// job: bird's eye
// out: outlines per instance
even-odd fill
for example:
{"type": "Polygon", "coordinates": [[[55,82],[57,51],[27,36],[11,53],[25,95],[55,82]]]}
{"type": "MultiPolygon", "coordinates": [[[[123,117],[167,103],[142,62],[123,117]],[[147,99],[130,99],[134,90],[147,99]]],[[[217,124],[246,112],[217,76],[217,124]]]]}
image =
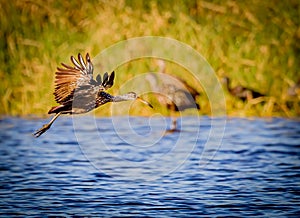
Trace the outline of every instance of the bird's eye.
{"type": "Polygon", "coordinates": [[[129,92],[128,94],[133,97],[136,97],[137,96],[135,92],[129,92]]]}

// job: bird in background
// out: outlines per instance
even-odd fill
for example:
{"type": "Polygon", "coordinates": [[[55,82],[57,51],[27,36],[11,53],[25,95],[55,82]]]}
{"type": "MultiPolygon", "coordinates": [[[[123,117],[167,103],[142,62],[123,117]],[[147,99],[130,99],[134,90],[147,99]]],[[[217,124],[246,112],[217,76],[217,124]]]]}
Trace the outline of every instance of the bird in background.
{"type": "Polygon", "coordinates": [[[159,103],[165,107],[171,112],[172,122],[171,128],[166,132],[168,133],[180,131],[177,128],[177,119],[174,115],[174,113],[179,111],[183,111],[190,108],[200,109],[200,105],[196,102],[196,98],[201,94],[198,91],[189,85],[188,85],[186,81],[178,77],[168,74],[166,74],[165,69],[165,62],[159,59],[157,62],[159,66],[159,72],[151,72],[147,73],[146,78],[150,85],[151,90],[155,95],[159,103]]]}
{"type": "Polygon", "coordinates": [[[153,108],[151,104],[139,97],[136,93],[132,92],[122,95],[115,96],[111,95],[105,91],[114,85],[115,74],[114,70],[109,76],[108,72],[104,73],[103,78],[98,74],[95,81],[93,78],[93,74],[94,68],[88,53],[86,55],[86,60],[84,60],[80,53],[77,60],[71,55],[71,61],[74,66],[70,66],[62,63],[62,67],[57,68],[55,83],[56,84],[54,94],[56,102],[60,105],[51,108],[47,113],[56,115],[45,125],[33,134],[36,137],[38,137],[48,130],[56,119],[63,114],[81,114],[89,112],[96,108],[109,102],[118,102],[132,100],[139,100],[145,104],[153,108]]]}
{"type": "Polygon", "coordinates": [[[294,109],[299,116],[300,114],[300,77],[297,82],[293,82],[288,88],[286,92],[286,105],[288,109],[294,109]]]}
{"type": "Polygon", "coordinates": [[[300,77],[299,79],[296,83],[292,85],[288,88],[287,93],[289,97],[295,97],[300,96],[300,77]]]}
{"type": "Polygon", "coordinates": [[[264,97],[265,95],[260,93],[260,92],[255,91],[249,88],[244,87],[240,85],[236,86],[232,88],[230,85],[230,81],[229,77],[223,77],[222,79],[222,83],[223,83],[225,87],[231,95],[245,102],[247,99],[248,101],[255,98],[264,97]]]}

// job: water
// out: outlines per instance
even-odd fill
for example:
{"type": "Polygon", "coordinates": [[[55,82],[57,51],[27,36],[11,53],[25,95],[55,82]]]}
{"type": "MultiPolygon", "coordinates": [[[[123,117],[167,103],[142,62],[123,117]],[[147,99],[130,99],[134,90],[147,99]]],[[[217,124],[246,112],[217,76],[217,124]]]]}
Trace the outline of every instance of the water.
{"type": "Polygon", "coordinates": [[[84,116],[76,119],[69,117],[61,117],[56,121],[51,129],[39,138],[32,137],[31,133],[48,120],[30,120],[10,117],[0,120],[0,138],[1,142],[0,157],[0,215],[4,217],[13,216],[87,216],[110,217],[122,216],[175,217],[253,216],[266,217],[299,217],[300,210],[300,121],[277,118],[269,119],[210,118],[202,117],[198,120],[193,117],[185,117],[180,120],[182,131],[166,135],[162,135],[169,121],[159,117],[146,118],[138,117],[117,117],[113,119],[84,116]]]}

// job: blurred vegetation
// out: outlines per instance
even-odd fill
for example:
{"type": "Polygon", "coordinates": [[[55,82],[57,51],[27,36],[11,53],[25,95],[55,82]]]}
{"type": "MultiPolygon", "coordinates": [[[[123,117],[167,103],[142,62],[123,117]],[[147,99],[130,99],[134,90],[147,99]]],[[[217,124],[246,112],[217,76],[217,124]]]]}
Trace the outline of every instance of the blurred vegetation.
{"type": "MultiPolygon", "coordinates": [[[[172,2],[155,0],[151,1],[108,0],[48,1],[14,0],[16,1],[0,1],[0,8],[1,15],[0,24],[1,29],[0,54],[1,65],[0,70],[1,83],[0,92],[1,101],[0,115],[13,115],[46,114],[49,108],[56,104],[52,95],[54,87],[54,75],[56,68],[61,62],[70,63],[69,57],[80,52],[84,53],[89,52],[92,57],[114,43],[133,37],[150,35],[170,37],[188,44],[202,54],[209,62],[220,78],[225,75],[231,78],[233,86],[240,84],[259,91],[267,95],[260,103],[256,101],[242,102],[226,93],[227,111],[229,115],[238,116],[300,116],[299,96],[289,97],[287,91],[300,77],[300,24],[300,4],[298,0],[280,0],[268,1],[254,0],[244,1],[224,0],[205,1],[193,0],[189,1],[177,0],[172,2]]],[[[154,61],[149,60],[138,64],[130,63],[118,68],[116,86],[109,92],[114,94],[123,82],[139,73],[158,69],[154,61]]],[[[154,113],[135,102],[135,108],[130,108],[130,113],[146,115],[154,113]]],[[[200,114],[210,114],[208,103],[203,100],[199,100],[203,109],[200,114]]],[[[95,113],[99,115],[109,115],[109,105],[105,105],[95,113]]],[[[173,66],[167,64],[167,72],[172,73],[173,66]]]]}

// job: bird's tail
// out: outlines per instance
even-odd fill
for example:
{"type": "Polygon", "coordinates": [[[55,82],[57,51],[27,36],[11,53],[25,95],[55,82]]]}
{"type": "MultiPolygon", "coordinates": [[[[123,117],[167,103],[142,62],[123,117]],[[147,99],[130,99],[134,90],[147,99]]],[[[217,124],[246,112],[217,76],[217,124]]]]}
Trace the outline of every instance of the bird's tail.
{"type": "Polygon", "coordinates": [[[51,108],[48,112],[48,114],[57,113],[59,113],[64,106],[65,105],[57,105],[59,106],[55,106],[51,108]]]}

